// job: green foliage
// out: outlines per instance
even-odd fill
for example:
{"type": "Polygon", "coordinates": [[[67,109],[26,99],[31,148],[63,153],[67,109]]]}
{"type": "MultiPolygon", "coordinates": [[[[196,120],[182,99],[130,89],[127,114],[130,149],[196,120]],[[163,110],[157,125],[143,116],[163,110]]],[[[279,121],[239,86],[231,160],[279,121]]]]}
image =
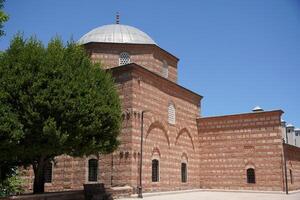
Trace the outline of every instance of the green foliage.
{"type": "Polygon", "coordinates": [[[4,6],[3,3],[4,5],[4,0],[0,0],[0,36],[4,35],[4,31],[2,30],[3,26],[3,23],[7,21],[9,18],[7,14],[2,10],[4,6]]]}
{"type": "Polygon", "coordinates": [[[0,197],[4,197],[14,195],[19,194],[23,192],[23,188],[22,187],[23,183],[20,177],[19,178],[18,170],[17,172],[15,168],[12,168],[13,172],[14,170],[13,174],[12,174],[4,180],[0,182],[0,197]]]}
{"type": "Polygon", "coordinates": [[[17,164],[15,162],[11,161],[7,161],[1,160],[0,171],[0,182],[3,182],[5,180],[9,177],[13,175],[14,175],[15,171],[15,168],[17,164]]]}
{"type": "Polygon", "coordinates": [[[30,164],[34,165],[42,165],[48,160],[62,154],[77,156],[111,152],[116,149],[119,144],[117,138],[119,132],[121,120],[121,111],[119,98],[111,75],[103,70],[99,65],[92,63],[82,48],[72,41],[64,45],[60,39],[55,38],[45,47],[36,38],[24,39],[21,35],[17,35],[12,41],[10,47],[0,57],[0,160],[14,160],[24,165],[30,164]]]}

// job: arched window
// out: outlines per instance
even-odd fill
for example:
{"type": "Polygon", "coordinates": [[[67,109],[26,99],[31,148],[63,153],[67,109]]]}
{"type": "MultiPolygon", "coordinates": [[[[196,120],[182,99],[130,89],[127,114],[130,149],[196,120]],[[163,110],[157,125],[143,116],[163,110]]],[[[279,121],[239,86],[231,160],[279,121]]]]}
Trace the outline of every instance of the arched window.
{"type": "Polygon", "coordinates": [[[89,159],[88,164],[88,181],[91,182],[96,182],[98,179],[98,160],[96,159],[89,159]]]}
{"type": "Polygon", "coordinates": [[[44,170],[44,179],[45,183],[51,183],[52,181],[52,169],[53,165],[52,167],[52,162],[48,162],[45,167],[44,170]]]}
{"type": "Polygon", "coordinates": [[[292,185],[293,183],[293,176],[292,171],[293,170],[289,169],[290,175],[290,181],[292,185]]]}
{"type": "Polygon", "coordinates": [[[153,159],[155,160],[152,160],[152,182],[158,182],[159,180],[159,161],[157,159],[153,159]]]}
{"type": "Polygon", "coordinates": [[[168,107],[168,122],[171,124],[175,124],[176,118],[176,112],[175,107],[173,103],[170,103],[168,107]]]}
{"type": "Polygon", "coordinates": [[[125,65],[130,63],[130,55],[126,52],[122,52],[121,54],[120,52],[119,59],[119,65],[125,65]]]}
{"type": "Polygon", "coordinates": [[[252,184],[256,183],[255,176],[255,170],[252,168],[248,168],[247,171],[247,183],[251,183],[252,184]]]}
{"type": "Polygon", "coordinates": [[[187,164],[185,163],[181,163],[181,182],[185,183],[186,181],[187,183],[187,164]]]}
{"type": "Polygon", "coordinates": [[[162,74],[163,77],[167,78],[168,76],[168,64],[164,59],[163,61],[162,74]]]}

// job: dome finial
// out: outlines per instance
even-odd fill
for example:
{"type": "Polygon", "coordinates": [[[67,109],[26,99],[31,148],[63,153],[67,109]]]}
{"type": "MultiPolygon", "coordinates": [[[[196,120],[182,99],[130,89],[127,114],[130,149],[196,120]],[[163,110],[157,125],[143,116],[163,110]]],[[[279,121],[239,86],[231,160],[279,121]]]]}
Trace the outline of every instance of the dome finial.
{"type": "Polygon", "coordinates": [[[118,11],[116,14],[116,24],[120,24],[120,15],[118,11]]]}

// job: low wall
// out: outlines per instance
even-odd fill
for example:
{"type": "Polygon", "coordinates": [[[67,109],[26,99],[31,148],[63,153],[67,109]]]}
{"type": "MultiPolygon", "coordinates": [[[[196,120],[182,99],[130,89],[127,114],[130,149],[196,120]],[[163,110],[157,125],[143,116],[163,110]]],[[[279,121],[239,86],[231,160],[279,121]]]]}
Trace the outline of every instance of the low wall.
{"type": "Polygon", "coordinates": [[[289,191],[296,190],[300,190],[300,149],[299,147],[291,146],[293,145],[284,144],[284,149],[287,162],[287,171],[288,187],[289,191]]]}
{"type": "Polygon", "coordinates": [[[1,200],[3,199],[12,200],[10,199],[27,200],[85,200],[84,193],[84,191],[82,190],[80,191],[75,191],[57,192],[53,193],[35,194],[30,194],[15,196],[13,196],[5,198],[0,198],[1,200]]]}
{"type": "Polygon", "coordinates": [[[123,197],[130,197],[132,194],[132,187],[129,186],[117,187],[104,188],[103,184],[86,184],[85,186],[85,190],[71,191],[58,192],[39,194],[28,194],[3,198],[0,198],[0,200],[10,200],[14,199],[21,200],[87,200],[92,199],[105,200],[109,200],[118,198],[123,197]]]}
{"type": "Polygon", "coordinates": [[[114,187],[108,188],[106,189],[107,193],[112,194],[112,196],[115,200],[115,198],[125,197],[129,197],[133,194],[133,190],[132,187],[128,186],[124,186],[122,187],[114,187]]]}
{"type": "Polygon", "coordinates": [[[205,189],[245,190],[276,191],[282,191],[283,180],[282,177],[282,133],[280,121],[281,111],[270,111],[268,112],[259,112],[222,116],[201,118],[197,119],[198,125],[200,152],[199,150],[200,162],[199,168],[200,176],[200,188],[205,189]],[[255,183],[247,183],[247,169],[252,167],[255,171],[255,183]]]}

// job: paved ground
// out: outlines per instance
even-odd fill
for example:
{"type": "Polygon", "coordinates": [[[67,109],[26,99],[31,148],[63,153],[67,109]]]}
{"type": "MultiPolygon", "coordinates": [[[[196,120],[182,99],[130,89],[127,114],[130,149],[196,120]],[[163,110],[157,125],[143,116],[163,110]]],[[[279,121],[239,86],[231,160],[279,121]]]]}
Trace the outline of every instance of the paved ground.
{"type": "MultiPolygon", "coordinates": [[[[166,194],[145,194],[143,199],[146,200],[300,200],[300,192],[294,193],[287,195],[279,193],[278,194],[274,193],[263,193],[241,192],[227,192],[205,191],[198,191],[196,192],[172,193],[166,194]]],[[[126,199],[121,199],[124,200],[133,200],[137,198],[128,198],[126,199]]]]}

